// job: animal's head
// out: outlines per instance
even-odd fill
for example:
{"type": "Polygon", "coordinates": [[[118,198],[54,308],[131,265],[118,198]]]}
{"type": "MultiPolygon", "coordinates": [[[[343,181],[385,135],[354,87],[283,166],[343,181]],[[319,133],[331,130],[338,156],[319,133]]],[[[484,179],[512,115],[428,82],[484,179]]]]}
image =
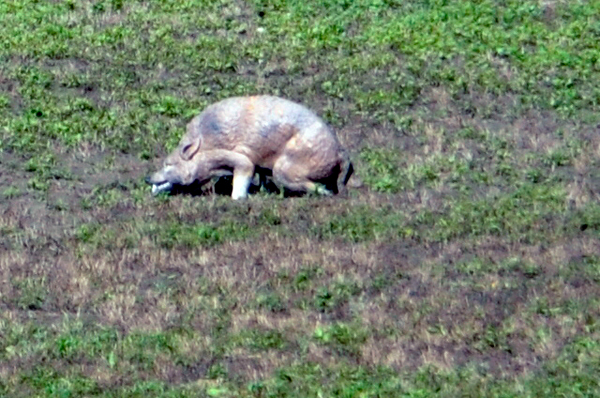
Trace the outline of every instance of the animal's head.
{"type": "Polygon", "coordinates": [[[209,171],[205,161],[203,161],[200,149],[201,141],[200,137],[190,137],[186,134],[177,148],[164,160],[162,169],[147,178],[146,182],[152,185],[152,194],[156,195],[162,192],[170,192],[175,185],[189,185],[196,181],[203,182],[209,178],[209,171]]]}

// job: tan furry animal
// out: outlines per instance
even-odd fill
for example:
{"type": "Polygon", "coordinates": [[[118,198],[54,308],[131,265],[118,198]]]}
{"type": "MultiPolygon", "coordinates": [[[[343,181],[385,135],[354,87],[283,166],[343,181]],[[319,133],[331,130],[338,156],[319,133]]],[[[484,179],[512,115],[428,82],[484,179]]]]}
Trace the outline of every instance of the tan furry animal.
{"type": "Polygon", "coordinates": [[[273,182],[280,188],[299,193],[312,192],[326,195],[342,191],[352,173],[352,166],[347,155],[332,130],[314,113],[305,107],[285,99],[271,96],[232,97],[209,106],[187,125],[187,131],[176,150],[165,159],[162,169],[146,179],[152,186],[153,194],[170,191],[177,185],[185,186],[197,182],[204,183],[212,178],[233,174],[232,198],[236,200],[246,197],[255,172],[272,173],[273,182]]]}

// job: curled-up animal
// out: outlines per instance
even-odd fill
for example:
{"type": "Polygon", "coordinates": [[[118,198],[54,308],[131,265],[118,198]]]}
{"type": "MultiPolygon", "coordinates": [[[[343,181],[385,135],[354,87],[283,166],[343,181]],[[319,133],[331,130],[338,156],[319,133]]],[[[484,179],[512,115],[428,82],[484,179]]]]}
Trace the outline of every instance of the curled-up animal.
{"type": "Polygon", "coordinates": [[[315,193],[325,195],[337,194],[343,190],[354,170],[347,154],[334,133],[321,118],[304,106],[285,99],[271,96],[232,97],[209,106],[188,124],[186,133],[173,153],[166,158],[161,169],[146,179],[152,186],[152,193],[171,192],[175,187],[203,183],[217,177],[233,175],[232,199],[246,198],[250,186],[257,173],[262,176],[268,175],[277,188],[293,193],[315,193]]]}

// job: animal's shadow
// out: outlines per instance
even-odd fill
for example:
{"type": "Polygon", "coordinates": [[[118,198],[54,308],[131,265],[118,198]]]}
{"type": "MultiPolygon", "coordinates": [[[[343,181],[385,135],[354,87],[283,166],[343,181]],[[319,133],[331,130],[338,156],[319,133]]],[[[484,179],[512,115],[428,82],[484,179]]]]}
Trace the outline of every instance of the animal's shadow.
{"type": "MultiPolygon", "coordinates": [[[[215,195],[231,196],[233,185],[233,175],[226,175],[228,176],[217,177],[205,182],[196,181],[188,185],[181,185],[175,184],[169,194],[172,195],[181,195],[200,196],[215,195]]],[[[271,171],[266,169],[257,170],[248,190],[249,195],[256,194],[262,191],[271,194],[279,194],[281,191],[277,185],[273,181],[271,171]]],[[[286,193],[284,189],[284,195],[286,193]]]]}
{"type": "MultiPolygon", "coordinates": [[[[203,183],[197,181],[189,185],[174,185],[169,194],[174,195],[206,196],[215,194],[218,195],[231,196],[233,179],[231,174],[226,176],[218,177],[203,183]]],[[[255,175],[247,192],[251,195],[256,194],[262,191],[268,194],[276,194],[278,195],[282,193],[282,189],[274,182],[271,170],[257,167],[255,171],[255,175]]],[[[338,170],[329,177],[315,182],[323,185],[328,191],[338,194],[337,181],[338,174],[342,170],[338,170]]],[[[306,192],[293,191],[283,187],[283,197],[298,197],[305,196],[306,192]]],[[[351,170],[346,177],[345,184],[354,170],[351,170]]]]}

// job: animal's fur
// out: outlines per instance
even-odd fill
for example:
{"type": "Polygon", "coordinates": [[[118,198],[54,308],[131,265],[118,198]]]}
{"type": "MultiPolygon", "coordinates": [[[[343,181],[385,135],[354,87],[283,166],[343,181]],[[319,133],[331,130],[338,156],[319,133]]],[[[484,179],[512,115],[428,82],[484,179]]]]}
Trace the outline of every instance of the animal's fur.
{"type": "Polygon", "coordinates": [[[347,154],[332,131],[322,119],[302,105],[280,98],[271,96],[232,97],[209,106],[187,125],[187,132],[183,137],[177,149],[166,158],[163,168],[147,179],[154,194],[172,189],[174,185],[188,185],[196,181],[205,182],[214,177],[233,174],[232,199],[245,198],[254,175],[257,171],[272,173],[273,180],[278,187],[294,192],[314,192],[324,194],[338,193],[343,190],[353,170],[347,154]]]}

